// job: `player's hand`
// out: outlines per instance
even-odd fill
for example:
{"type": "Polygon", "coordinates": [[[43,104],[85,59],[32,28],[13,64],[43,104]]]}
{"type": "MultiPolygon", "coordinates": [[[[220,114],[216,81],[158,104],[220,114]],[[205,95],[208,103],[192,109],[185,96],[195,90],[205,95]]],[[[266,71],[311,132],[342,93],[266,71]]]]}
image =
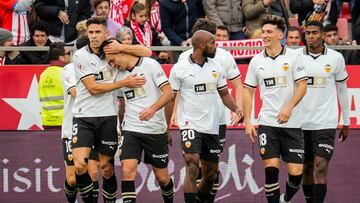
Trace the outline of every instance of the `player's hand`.
{"type": "Polygon", "coordinates": [[[64,11],[59,11],[58,16],[58,17],[61,21],[63,24],[69,24],[69,18],[68,14],[64,11]]]}
{"type": "Polygon", "coordinates": [[[171,147],[172,145],[172,137],[169,131],[169,129],[168,128],[166,133],[167,135],[168,143],[171,147]]]}
{"type": "Polygon", "coordinates": [[[156,113],[156,109],[155,109],[151,107],[145,109],[139,113],[139,119],[142,121],[147,121],[151,119],[155,114],[156,113]]]}
{"type": "Polygon", "coordinates": [[[146,81],[144,77],[137,77],[137,75],[136,74],[132,74],[130,75],[126,78],[125,79],[126,87],[133,88],[137,88],[142,87],[145,83],[146,81]]]}
{"type": "Polygon", "coordinates": [[[115,54],[121,52],[125,51],[124,50],[124,46],[116,40],[110,40],[110,43],[105,46],[104,49],[104,53],[107,54],[115,54]]]}
{"type": "Polygon", "coordinates": [[[170,120],[170,126],[177,127],[178,127],[177,118],[177,114],[175,113],[173,113],[170,120]]]}
{"type": "Polygon", "coordinates": [[[245,126],[245,130],[246,134],[249,138],[252,143],[255,143],[255,138],[257,135],[255,128],[252,124],[246,124],[245,126]]]}
{"type": "Polygon", "coordinates": [[[290,118],[292,111],[292,109],[288,107],[285,107],[279,114],[277,118],[278,118],[278,122],[279,124],[283,124],[287,122],[288,122],[288,121],[290,118]]]}
{"type": "Polygon", "coordinates": [[[234,127],[235,127],[240,124],[243,120],[243,115],[242,113],[240,117],[237,113],[233,112],[231,114],[231,121],[230,125],[234,127]]]}
{"type": "Polygon", "coordinates": [[[339,134],[339,142],[342,142],[346,140],[348,136],[349,126],[342,126],[339,134]]]}

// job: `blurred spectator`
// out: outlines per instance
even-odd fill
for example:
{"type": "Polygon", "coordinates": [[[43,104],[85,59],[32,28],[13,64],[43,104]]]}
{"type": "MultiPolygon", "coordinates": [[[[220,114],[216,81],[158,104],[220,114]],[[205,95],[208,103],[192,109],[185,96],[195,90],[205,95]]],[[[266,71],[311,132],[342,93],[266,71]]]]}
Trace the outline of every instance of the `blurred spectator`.
{"type": "Polygon", "coordinates": [[[0,3],[0,27],[8,30],[12,32],[14,43],[14,45],[18,45],[23,43],[28,40],[30,36],[29,32],[27,14],[27,10],[32,7],[30,6],[33,4],[33,0],[1,0],[0,3]]]}
{"type": "Polygon", "coordinates": [[[342,45],[348,45],[351,43],[348,43],[342,40],[339,35],[337,26],[335,25],[329,24],[324,27],[324,37],[325,45],[331,46],[342,45]]]}
{"type": "Polygon", "coordinates": [[[261,19],[268,15],[268,6],[273,1],[269,0],[242,0],[242,11],[244,15],[245,19],[245,24],[246,30],[245,28],[245,33],[249,38],[253,38],[251,37],[255,29],[261,29],[260,23],[261,19]]]}
{"type": "Polygon", "coordinates": [[[169,46],[170,44],[170,42],[165,35],[161,28],[160,11],[160,4],[158,0],[147,0],[147,2],[146,6],[148,6],[148,16],[150,20],[150,24],[154,27],[159,36],[161,44],[165,46],[169,46]]]}
{"type": "Polygon", "coordinates": [[[215,39],[217,41],[228,41],[230,36],[229,31],[226,26],[220,25],[221,26],[217,26],[216,30],[215,39]]]}
{"type": "Polygon", "coordinates": [[[119,41],[123,44],[132,45],[133,37],[133,33],[131,29],[129,27],[125,26],[120,29],[120,30],[116,35],[116,39],[121,40],[119,41]]]}
{"type": "Polygon", "coordinates": [[[36,12],[40,19],[48,22],[49,26],[50,34],[49,38],[52,42],[57,41],[62,41],[68,44],[74,44],[77,37],[76,24],[82,20],[87,19],[91,16],[90,9],[90,4],[89,0],[75,0],[77,1],[69,0],[35,0],[35,8],[36,12]]]}
{"type": "Polygon", "coordinates": [[[114,20],[109,17],[110,5],[110,0],[95,0],[94,3],[95,12],[95,16],[101,16],[106,18],[107,20],[107,26],[110,33],[110,37],[113,38],[115,37],[117,32],[119,31],[121,27],[119,23],[115,22],[114,20]]]}
{"type": "Polygon", "coordinates": [[[303,45],[302,38],[302,33],[300,29],[292,26],[288,28],[286,40],[286,45],[291,46],[301,46],[303,45]]]}
{"type": "Polygon", "coordinates": [[[110,18],[114,20],[114,21],[118,23],[122,26],[124,25],[125,21],[128,17],[128,15],[130,11],[131,5],[133,4],[134,0],[111,0],[110,13],[110,18]]]}
{"type": "MultiPolygon", "coordinates": [[[[16,51],[0,51],[0,65],[1,65],[22,64],[24,61],[20,54],[20,52],[16,51]]],[[[13,36],[11,32],[5,29],[0,28],[0,46],[7,47],[12,47],[14,44],[13,40],[13,36]]]]}
{"type": "Polygon", "coordinates": [[[87,28],[86,24],[87,20],[81,20],[83,21],[79,21],[76,25],[76,29],[78,34],[78,38],[82,37],[83,36],[87,36],[87,28]]]}
{"type": "Polygon", "coordinates": [[[289,27],[288,21],[289,17],[289,15],[286,4],[285,3],[286,0],[263,0],[264,5],[267,7],[267,10],[270,15],[275,15],[284,18],[285,22],[286,22],[286,26],[289,27]]]}
{"type": "Polygon", "coordinates": [[[245,39],[245,35],[243,32],[244,23],[244,19],[243,14],[241,8],[241,0],[202,0],[202,1],[206,15],[209,19],[216,23],[217,26],[221,25],[225,25],[228,29],[230,33],[230,40],[236,40],[245,39]]]}
{"type": "MultiPolygon", "coordinates": [[[[20,45],[23,46],[38,46],[36,47],[50,46],[51,42],[48,38],[49,34],[48,25],[46,22],[40,20],[38,21],[33,22],[30,28],[31,38],[26,42],[20,45]]],[[[48,52],[46,51],[23,51],[22,50],[21,55],[25,61],[24,63],[27,64],[47,64],[49,63],[48,56],[48,52]]]]}
{"type": "Polygon", "coordinates": [[[352,39],[357,41],[357,44],[360,44],[360,17],[359,19],[360,13],[360,2],[359,0],[355,0],[357,1],[354,1],[353,6],[351,10],[352,18],[352,39]]]}

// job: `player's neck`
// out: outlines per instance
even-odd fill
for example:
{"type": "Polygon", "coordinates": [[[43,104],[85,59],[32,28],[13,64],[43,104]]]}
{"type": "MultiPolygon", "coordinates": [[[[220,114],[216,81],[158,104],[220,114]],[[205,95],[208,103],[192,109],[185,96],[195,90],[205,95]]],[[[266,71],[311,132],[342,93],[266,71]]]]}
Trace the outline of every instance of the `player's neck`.
{"type": "Polygon", "coordinates": [[[127,69],[129,70],[134,68],[138,63],[140,59],[140,57],[131,55],[128,55],[127,58],[128,63],[127,64],[127,69]]]}
{"type": "Polygon", "coordinates": [[[307,47],[309,52],[313,54],[318,54],[323,53],[323,52],[325,48],[323,45],[318,46],[320,47],[311,47],[309,46],[307,47]]]}
{"type": "Polygon", "coordinates": [[[205,64],[203,63],[207,60],[206,59],[203,55],[203,53],[199,50],[200,51],[196,51],[194,50],[193,54],[190,55],[191,59],[197,64],[205,64]]]}
{"type": "Polygon", "coordinates": [[[90,47],[91,51],[98,55],[99,53],[99,47],[94,47],[90,45],[90,47]]]}
{"type": "Polygon", "coordinates": [[[280,43],[273,46],[269,47],[268,46],[265,50],[268,55],[268,56],[273,57],[274,57],[278,56],[281,52],[283,48],[281,44],[280,43]]]}

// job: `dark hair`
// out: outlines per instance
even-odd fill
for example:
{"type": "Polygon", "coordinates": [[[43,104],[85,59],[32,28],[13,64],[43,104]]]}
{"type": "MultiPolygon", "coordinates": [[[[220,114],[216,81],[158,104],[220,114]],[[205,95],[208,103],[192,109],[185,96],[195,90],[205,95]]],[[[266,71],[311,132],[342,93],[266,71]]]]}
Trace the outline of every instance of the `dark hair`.
{"type": "Polygon", "coordinates": [[[104,47],[112,42],[112,40],[115,40],[121,44],[122,44],[121,41],[115,38],[109,38],[111,39],[106,39],[101,45],[99,49],[99,58],[104,59],[105,59],[105,56],[104,47]]]}
{"type": "Polygon", "coordinates": [[[65,53],[65,48],[64,50],[65,44],[64,42],[55,42],[51,44],[50,43],[49,52],[49,58],[50,62],[52,60],[58,60],[60,56],[64,55],[65,53]]]}
{"type": "Polygon", "coordinates": [[[265,17],[261,20],[260,24],[261,26],[262,27],[267,24],[275,25],[280,31],[284,32],[285,30],[285,22],[284,18],[274,15],[269,15],[265,17]]]}
{"type": "Polygon", "coordinates": [[[76,49],[80,49],[85,46],[89,43],[89,40],[87,36],[83,36],[79,37],[76,41],[76,45],[75,43],[76,49]]]}
{"type": "Polygon", "coordinates": [[[229,29],[224,25],[221,25],[217,26],[217,29],[227,31],[228,35],[230,33],[229,29]]]}
{"type": "Polygon", "coordinates": [[[294,32],[295,31],[299,32],[300,37],[301,37],[303,33],[302,32],[300,29],[300,28],[294,26],[290,26],[287,31],[287,36],[289,32],[294,32]]]}
{"type": "Polygon", "coordinates": [[[97,6],[103,2],[108,2],[109,6],[111,5],[110,2],[110,0],[95,0],[94,3],[94,8],[96,9],[97,6]]]}
{"type": "Polygon", "coordinates": [[[324,33],[325,32],[335,31],[338,32],[338,27],[336,25],[332,24],[330,24],[326,25],[323,29],[324,33]]]}
{"type": "Polygon", "coordinates": [[[102,17],[93,17],[89,19],[88,19],[86,23],[87,28],[88,27],[93,24],[102,25],[106,27],[107,27],[107,22],[106,18],[102,17]]]}
{"type": "Polygon", "coordinates": [[[216,24],[212,21],[207,18],[199,18],[195,23],[192,28],[192,34],[199,30],[204,30],[209,32],[215,35],[216,31],[216,24]]]}
{"type": "Polygon", "coordinates": [[[309,26],[314,26],[319,27],[321,32],[325,31],[324,30],[323,24],[319,21],[312,21],[308,22],[305,26],[305,28],[309,26]]]}
{"type": "Polygon", "coordinates": [[[146,10],[146,6],[143,4],[137,1],[135,1],[132,5],[129,13],[128,20],[131,21],[132,19],[131,20],[131,15],[134,14],[138,13],[144,10],[146,10]]]}
{"type": "Polygon", "coordinates": [[[47,22],[40,20],[33,22],[30,27],[30,32],[31,36],[34,36],[35,31],[38,31],[45,32],[48,37],[49,35],[49,26],[47,22]]]}

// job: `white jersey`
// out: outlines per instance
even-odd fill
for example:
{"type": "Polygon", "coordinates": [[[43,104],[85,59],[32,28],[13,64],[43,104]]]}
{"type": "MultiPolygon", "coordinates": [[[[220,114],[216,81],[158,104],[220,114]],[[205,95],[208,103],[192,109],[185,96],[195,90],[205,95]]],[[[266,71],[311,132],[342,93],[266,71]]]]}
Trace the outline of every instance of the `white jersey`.
{"type": "Polygon", "coordinates": [[[62,78],[62,82],[64,94],[64,112],[62,124],[62,130],[61,137],[71,139],[72,137],[72,122],[73,116],[72,109],[74,104],[74,100],[70,94],[71,89],[76,87],[76,81],[74,69],[74,65],[75,64],[71,63],[66,65],[63,69],[61,77],[62,78]]]}
{"type": "Polygon", "coordinates": [[[119,89],[119,97],[123,97],[125,100],[125,111],[124,118],[122,124],[122,129],[128,131],[138,132],[148,134],[162,134],[166,132],[167,126],[165,117],[164,108],[160,109],[155,113],[154,117],[147,121],[141,121],[139,118],[139,113],[152,105],[159,99],[162,94],[161,89],[164,85],[169,84],[168,80],[163,69],[159,63],[153,59],[149,58],[140,58],[138,62],[131,71],[120,71],[115,80],[123,80],[131,74],[137,74],[137,76],[144,76],[147,82],[140,88],[130,88],[124,87],[119,89]]]}
{"type": "Polygon", "coordinates": [[[177,120],[180,129],[193,129],[201,133],[214,134],[219,134],[220,114],[220,110],[218,107],[218,91],[227,87],[225,75],[221,66],[216,60],[208,58],[202,67],[192,61],[192,60],[189,56],[187,60],[182,60],[175,64],[171,70],[170,75],[170,83],[174,91],[179,91],[180,97],[177,110],[177,120]]]}
{"type": "Polygon", "coordinates": [[[255,88],[259,85],[260,93],[260,97],[262,101],[261,109],[258,118],[258,124],[275,127],[294,128],[300,128],[301,124],[301,112],[298,104],[293,110],[290,118],[288,122],[280,125],[277,117],[280,112],[288,103],[294,94],[296,81],[306,79],[307,77],[304,66],[299,63],[298,58],[298,54],[295,50],[289,49],[284,47],[280,54],[274,58],[268,56],[265,50],[253,57],[250,62],[244,84],[248,87],[255,88]]]}
{"type": "MultiPolygon", "coordinates": [[[[231,81],[232,80],[240,78],[241,76],[240,72],[233,56],[228,51],[221,48],[217,48],[216,50],[216,54],[214,58],[217,61],[221,64],[222,68],[224,68],[224,72],[227,79],[231,81]]],[[[226,108],[221,99],[219,95],[218,100],[220,111],[220,125],[226,124],[225,115],[225,108],[226,108]]],[[[188,60],[189,56],[193,53],[193,49],[189,49],[181,54],[179,57],[178,61],[183,60],[188,60]]]]}
{"type": "Polygon", "coordinates": [[[81,81],[88,77],[95,77],[97,83],[113,83],[118,72],[118,69],[110,66],[105,60],[101,60],[95,53],[94,54],[88,45],[76,51],[73,58],[75,69],[75,74],[77,82],[77,86],[76,87],[78,92],[74,104],[73,113],[75,117],[97,117],[112,116],[117,115],[116,100],[114,93],[112,91],[96,95],[92,95],[83,84],[81,81]]]}
{"type": "Polygon", "coordinates": [[[335,129],[338,124],[338,104],[336,82],[341,82],[347,80],[348,76],[343,56],[338,52],[328,48],[325,48],[323,53],[316,57],[311,55],[305,47],[297,50],[298,51],[305,66],[306,71],[308,75],[308,88],[305,96],[300,103],[304,112],[303,117],[302,129],[306,130],[335,129]]]}

